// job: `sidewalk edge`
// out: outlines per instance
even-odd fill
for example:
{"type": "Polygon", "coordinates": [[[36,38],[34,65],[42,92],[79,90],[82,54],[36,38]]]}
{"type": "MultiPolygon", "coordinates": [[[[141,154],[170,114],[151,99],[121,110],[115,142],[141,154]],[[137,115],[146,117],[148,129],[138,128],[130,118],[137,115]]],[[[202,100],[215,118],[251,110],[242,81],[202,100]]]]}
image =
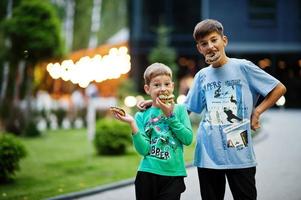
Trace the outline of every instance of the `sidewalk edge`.
{"type": "MultiPolygon", "coordinates": [[[[115,183],[109,184],[102,186],[77,192],[70,193],[63,195],[58,196],[49,198],[46,199],[49,200],[69,200],[91,195],[100,193],[128,186],[134,184],[135,179],[133,178],[129,179],[128,179],[121,181],[115,183]]],[[[187,168],[193,167],[193,164],[187,164],[186,167],[187,168]]]]}

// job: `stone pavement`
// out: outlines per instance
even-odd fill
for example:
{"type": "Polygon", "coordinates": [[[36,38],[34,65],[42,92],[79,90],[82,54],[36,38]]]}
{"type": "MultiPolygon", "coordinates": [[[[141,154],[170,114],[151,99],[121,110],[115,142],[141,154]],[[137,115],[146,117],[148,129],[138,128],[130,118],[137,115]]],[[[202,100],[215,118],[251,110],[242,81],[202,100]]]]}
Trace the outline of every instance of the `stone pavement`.
{"type": "MultiPolygon", "coordinates": [[[[256,154],[258,163],[256,176],[258,195],[258,200],[301,200],[301,167],[301,126],[301,110],[289,110],[271,109],[262,115],[262,127],[259,135],[255,137],[254,141],[256,154]]],[[[52,198],[52,200],[57,199],[97,200],[135,200],[134,187],[131,179],[117,184],[117,189],[111,189],[113,185],[102,187],[106,190],[92,190],[71,195],[58,198],[52,198]]],[[[186,190],[182,195],[181,200],[197,200],[201,199],[200,197],[196,167],[188,167],[188,176],[185,180],[186,184],[186,190]]],[[[228,187],[227,188],[224,200],[231,200],[232,196],[228,187]]]]}

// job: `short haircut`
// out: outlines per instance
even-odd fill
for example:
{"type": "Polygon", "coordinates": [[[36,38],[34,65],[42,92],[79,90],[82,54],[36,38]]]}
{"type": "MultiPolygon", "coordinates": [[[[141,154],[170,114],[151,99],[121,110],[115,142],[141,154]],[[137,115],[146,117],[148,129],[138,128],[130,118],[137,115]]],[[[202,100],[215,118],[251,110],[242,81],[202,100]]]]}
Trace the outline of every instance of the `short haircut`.
{"type": "Polygon", "coordinates": [[[161,63],[154,63],[147,67],[144,73],[144,80],[146,85],[149,85],[152,79],[157,76],[162,75],[166,75],[172,78],[172,70],[167,66],[161,63]]]}
{"type": "Polygon", "coordinates": [[[212,19],[206,19],[198,23],[195,27],[193,34],[194,40],[197,42],[204,37],[209,34],[213,32],[217,32],[219,35],[223,36],[223,26],[219,21],[212,19]]]}

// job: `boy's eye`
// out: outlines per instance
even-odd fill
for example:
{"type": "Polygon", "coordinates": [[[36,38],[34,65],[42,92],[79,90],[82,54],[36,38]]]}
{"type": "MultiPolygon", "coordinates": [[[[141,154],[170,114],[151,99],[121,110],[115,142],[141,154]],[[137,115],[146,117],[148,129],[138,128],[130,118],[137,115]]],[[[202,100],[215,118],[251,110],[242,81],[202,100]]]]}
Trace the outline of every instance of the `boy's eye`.
{"type": "Polygon", "coordinates": [[[163,84],[157,83],[153,83],[152,85],[153,87],[158,88],[164,85],[166,87],[168,87],[172,84],[169,82],[165,82],[167,83],[161,83],[163,84]]]}
{"type": "Polygon", "coordinates": [[[206,42],[202,42],[199,44],[203,47],[207,45],[207,43],[206,42]]]}

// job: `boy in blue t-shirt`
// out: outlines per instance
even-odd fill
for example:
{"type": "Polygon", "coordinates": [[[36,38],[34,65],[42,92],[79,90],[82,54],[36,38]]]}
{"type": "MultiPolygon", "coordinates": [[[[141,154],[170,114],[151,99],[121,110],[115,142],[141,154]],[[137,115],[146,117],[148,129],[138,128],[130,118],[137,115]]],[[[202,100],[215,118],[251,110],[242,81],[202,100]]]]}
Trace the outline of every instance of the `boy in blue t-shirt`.
{"type": "Polygon", "coordinates": [[[195,76],[193,86],[189,91],[185,102],[188,111],[199,113],[204,112],[204,119],[200,122],[197,134],[197,142],[195,152],[195,164],[198,168],[198,172],[201,195],[203,200],[220,200],[224,198],[226,177],[234,199],[257,199],[257,194],[255,182],[256,164],[251,134],[251,129],[255,130],[260,127],[259,120],[261,114],[276,103],[275,102],[286,92],[285,86],[273,77],[248,60],[231,58],[227,57],[225,52],[225,48],[228,42],[227,38],[223,33],[223,27],[221,23],[215,20],[207,19],[198,23],[195,27],[193,36],[197,44],[197,49],[204,57],[209,66],[200,70],[195,76]],[[256,105],[259,95],[265,97],[257,107],[256,105]]]}

